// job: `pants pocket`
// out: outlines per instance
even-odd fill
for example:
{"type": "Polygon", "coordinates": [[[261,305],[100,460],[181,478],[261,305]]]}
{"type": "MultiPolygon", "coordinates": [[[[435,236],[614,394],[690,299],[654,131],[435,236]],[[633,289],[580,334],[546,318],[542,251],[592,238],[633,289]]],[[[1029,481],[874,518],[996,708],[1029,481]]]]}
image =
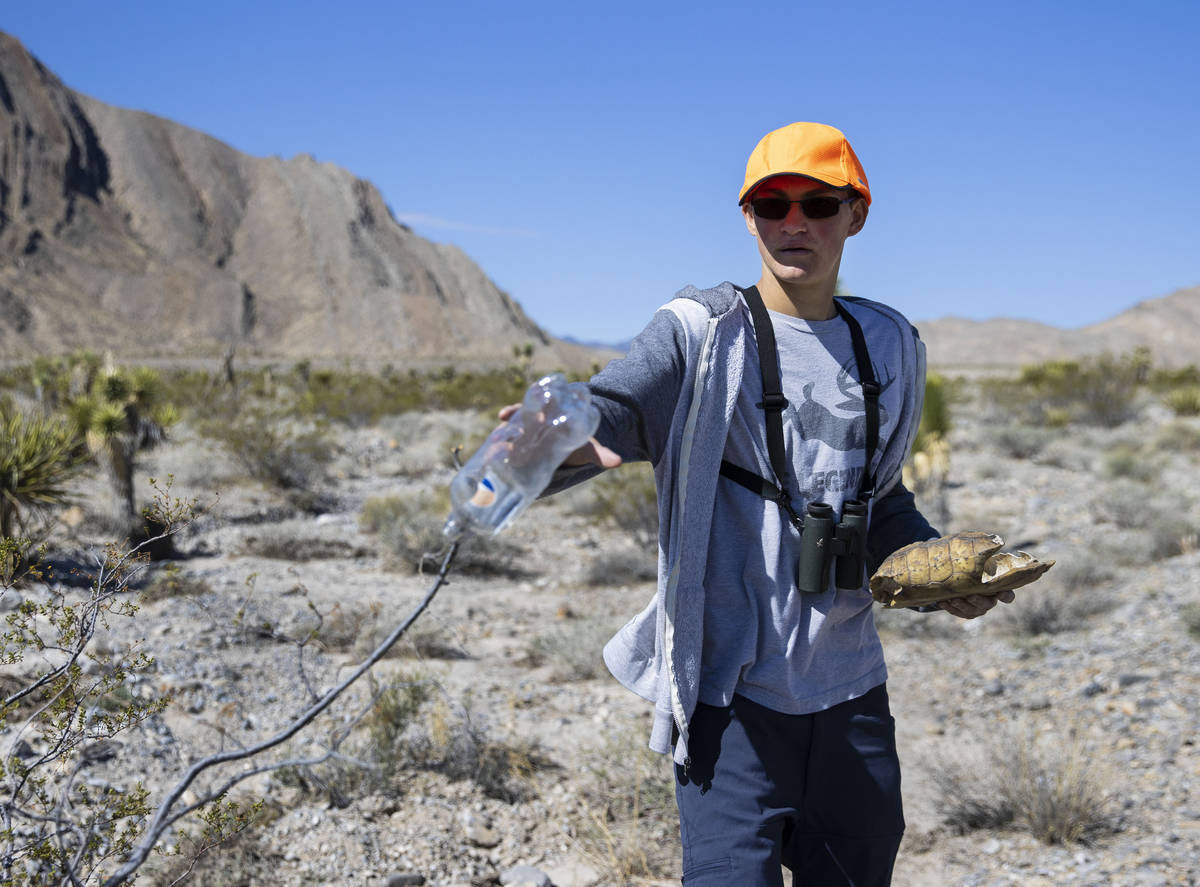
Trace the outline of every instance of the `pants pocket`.
{"type": "Polygon", "coordinates": [[[706,861],[693,865],[684,871],[682,881],[684,885],[703,885],[706,879],[711,879],[708,883],[726,885],[727,881],[720,879],[729,877],[732,870],[732,864],[730,859],[727,857],[719,859],[706,861]]]}

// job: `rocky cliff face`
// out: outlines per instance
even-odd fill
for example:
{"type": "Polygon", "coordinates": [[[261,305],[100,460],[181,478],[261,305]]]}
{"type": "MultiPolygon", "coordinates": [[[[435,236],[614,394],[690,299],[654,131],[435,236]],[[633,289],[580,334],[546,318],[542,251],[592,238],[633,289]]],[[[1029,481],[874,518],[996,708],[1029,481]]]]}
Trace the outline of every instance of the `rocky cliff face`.
{"type": "Polygon", "coordinates": [[[354,357],[395,360],[488,362],[509,359],[514,345],[534,344],[540,362],[586,367],[595,352],[550,338],[459,249],[426,241],[393,218],[376,187],[336,166],[301,156],[289,160],[249,157],[202,133],[149,114],[113,107],[69,90],[13,38],[0,33],[0,356],[15,357],[87,347],[140,356],[205,356],[236,346],[244,353],[275,357],[354,357]]]}

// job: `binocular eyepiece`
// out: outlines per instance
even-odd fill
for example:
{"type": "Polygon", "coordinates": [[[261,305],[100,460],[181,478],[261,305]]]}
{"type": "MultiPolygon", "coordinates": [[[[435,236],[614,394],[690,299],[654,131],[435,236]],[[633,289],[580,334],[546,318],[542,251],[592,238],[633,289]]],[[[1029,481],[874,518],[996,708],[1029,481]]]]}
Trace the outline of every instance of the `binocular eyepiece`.
{"type": "Polygon", "coordinates": [[[828,503],[812,502],[808,504],[803,520],[797,586],[802,593],[823,593],[827,588],[830,565],[835,564],[834,575],[837,587],[845,589],[861,588],[865,563],[865,545],[867,530],[867,504],[855,499],[844,502],[841,522],[835,523],[832,507],[828,503]]]}

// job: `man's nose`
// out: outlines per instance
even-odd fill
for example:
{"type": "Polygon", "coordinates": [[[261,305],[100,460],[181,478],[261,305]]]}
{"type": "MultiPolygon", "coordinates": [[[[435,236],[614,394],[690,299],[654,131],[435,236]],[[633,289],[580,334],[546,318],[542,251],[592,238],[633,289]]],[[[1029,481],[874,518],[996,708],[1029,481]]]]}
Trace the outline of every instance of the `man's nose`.
{"type": "Polygon", "coordinates": [[[798,202],[793,202],[789,204],[788,211],[782,222],[783,227],[792,230],[801,230],[806,226],[807,218],[804,214],[798,202]]]}

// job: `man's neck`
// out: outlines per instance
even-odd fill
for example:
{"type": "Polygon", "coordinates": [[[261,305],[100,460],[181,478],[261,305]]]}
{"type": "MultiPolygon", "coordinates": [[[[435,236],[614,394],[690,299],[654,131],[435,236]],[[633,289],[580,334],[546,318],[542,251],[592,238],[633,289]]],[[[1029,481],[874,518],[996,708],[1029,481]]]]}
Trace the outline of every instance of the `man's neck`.
{"type": "Polygon", "coordinates": [[[773,274],[764,273],[756,285],[767,309],[811,321],[829,320],[838,315],[833,300],[836,290],[836,281],[833,285],[820,287],[785,286],[773,274]]]}

